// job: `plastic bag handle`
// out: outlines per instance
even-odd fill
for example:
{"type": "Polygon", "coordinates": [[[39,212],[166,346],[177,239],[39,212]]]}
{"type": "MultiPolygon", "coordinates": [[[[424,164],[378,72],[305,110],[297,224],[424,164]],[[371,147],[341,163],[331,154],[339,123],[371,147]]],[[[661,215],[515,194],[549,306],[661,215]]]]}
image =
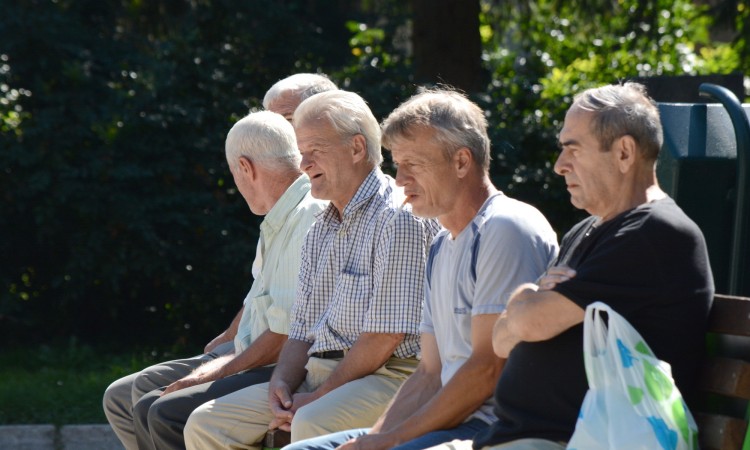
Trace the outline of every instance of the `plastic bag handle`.
{"type": "Polygon", "coordinates": [[[612,310],[609,306],[602,302],[595,302],[586,309],[586,314],[584,320],[584,330],[589,330],[584,333],[584,363],[588,381],[591,388],[595,387],[600,388],[607,384],[605,370],[601,361],[607,357],[609,336],[609,330],[607,325],[601,316],[601,312],[607,312],[609,317],[612,310]]]}

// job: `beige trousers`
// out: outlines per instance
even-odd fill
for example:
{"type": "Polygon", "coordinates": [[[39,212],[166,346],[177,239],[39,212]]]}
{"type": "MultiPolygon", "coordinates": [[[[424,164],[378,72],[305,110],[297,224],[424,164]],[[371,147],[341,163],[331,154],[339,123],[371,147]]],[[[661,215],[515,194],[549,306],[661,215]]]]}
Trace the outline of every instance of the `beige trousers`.
{"type": "MultiPolygon", "coordinates": [[[[293,442],[345,430],[372,426],[379,417],[400,386],[416,368],[418,360],[391,358],[373,374],[347,383],[297,411],[292,421],[291,437],[293,442]]],[[[185,443],[188,450],[225,449],[260,449],[263,438],[273,417],[268,404],[268,382],[246,388],[204,404],[196,409],[190,416],[184,430],[185,443]]],[[[326,380],[338,364],[338,360],[311,358],[306,367],[308,376],[296,392],[312,392],[326,380]]]]}

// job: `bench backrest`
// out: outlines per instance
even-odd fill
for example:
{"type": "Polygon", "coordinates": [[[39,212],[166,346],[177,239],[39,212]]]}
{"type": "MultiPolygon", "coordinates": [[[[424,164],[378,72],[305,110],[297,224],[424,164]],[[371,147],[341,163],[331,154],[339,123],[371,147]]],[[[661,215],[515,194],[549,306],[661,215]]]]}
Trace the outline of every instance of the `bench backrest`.
{"type": "Polygon", "coordinates": [[[698,403],[693,412],[699,427],[699,438],[702,450],[750,450],[750,440],[748,436],[748,400],[750,400],[750,364],[748,358],[750,337],[750,298],[716,294],[710,312],[707,333],[708,353],[702,365],[697,387],[698,393],[698,403]]]}

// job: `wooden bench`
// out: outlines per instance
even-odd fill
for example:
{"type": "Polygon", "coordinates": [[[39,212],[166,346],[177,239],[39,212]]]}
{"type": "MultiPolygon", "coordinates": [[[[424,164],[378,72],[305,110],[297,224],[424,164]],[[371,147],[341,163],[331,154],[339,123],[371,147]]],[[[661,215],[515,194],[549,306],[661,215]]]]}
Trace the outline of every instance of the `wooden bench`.
{"type": "Polygon", "coordinates": [[[696,398],[691,410],[699,427],[699,436],[700,448],[704,450],[750,450],[750,436],[748,436],[748,401],[750,397],[750,330],[750,298],[716,294],[710,312],[707,333],[707,355],[702,365],[696,388],[696,398]]]}
{"type": "Polygon", "coordinates": [[[289,432],[284,431],[277,429],[273,430],[269,430],[266,434],[263,443],[262,450],[277,450],[282,448],[290,443],[291,437],[289,432]]]}
{"type": "MultiPolygon", "coordinates": [[[[750,389],[750,330],[750,298],[716,294],[710,312],[707,330],[707,355],[701,366],[696,388],[696,401],[691,410],[699,427],[699,441],[701,450],[750,450],[750,436],[748,432],[750,389]]],[[[268,450],[279,449],[289,444],[290,434],[279,430],[271,430],[266,435],[263,448],[268,450]]]]}

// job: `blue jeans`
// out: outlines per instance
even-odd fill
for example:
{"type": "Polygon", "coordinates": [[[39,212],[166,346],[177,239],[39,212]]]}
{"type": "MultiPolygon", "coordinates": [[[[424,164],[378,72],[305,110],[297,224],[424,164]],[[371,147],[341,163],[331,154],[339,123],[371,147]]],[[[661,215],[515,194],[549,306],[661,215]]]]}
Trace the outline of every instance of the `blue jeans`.
{"type": "MultiPolygon", "coordinates": [[[[472,419],[452,429],[433,431],[393,448],[393,450],[420,450],[428,448],[457,439],[462,440],[469,440],[473,438],[475,434],[489,426],[486,422],[478,419],[472,419]]],[[[283,448],[285,450],[332,450],[351,439],[367,434],[370,428],[361,428],[330,434],[315,438],[299,441],[283,448]]]]}

